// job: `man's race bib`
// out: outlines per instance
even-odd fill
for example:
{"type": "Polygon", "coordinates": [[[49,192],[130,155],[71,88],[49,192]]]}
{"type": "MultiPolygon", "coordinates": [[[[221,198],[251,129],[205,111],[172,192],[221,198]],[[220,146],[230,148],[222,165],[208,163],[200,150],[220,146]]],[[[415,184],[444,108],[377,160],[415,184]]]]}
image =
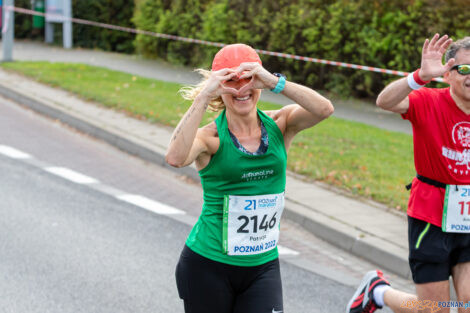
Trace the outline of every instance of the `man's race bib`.
{"type": "Polygon", "coordinates": [[[284,193],[267,195],[243,196],[225,195],[224,200],[223,225],[223,244],[224,252],[229,255],[250,255],[259,254],[274,249],[277,245],[279,237],[279,224],[284,206],[284,193]]]}
{"type": "Polygon", "coordinates": [[[442,225],[442,229],[444,232],[457,233],[470,233],[470,185],[447,185],[445,194],[443,216],[442,225]]]}

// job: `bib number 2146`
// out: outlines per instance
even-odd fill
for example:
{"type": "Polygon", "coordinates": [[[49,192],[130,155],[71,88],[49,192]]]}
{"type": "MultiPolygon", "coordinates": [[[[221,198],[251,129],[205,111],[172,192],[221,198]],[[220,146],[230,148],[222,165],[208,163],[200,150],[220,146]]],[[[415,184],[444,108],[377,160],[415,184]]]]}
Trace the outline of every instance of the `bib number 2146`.
{"type": "Polygon", "coordinates": [[[226,195],[224,201],[224,216],[223,239],[224,251],[229,255],[251,255],[265,252],[275,248],[279,237],[279,222],[284,206],[284,193],[278,194],[247,196],[242,196],[226,195]]]}

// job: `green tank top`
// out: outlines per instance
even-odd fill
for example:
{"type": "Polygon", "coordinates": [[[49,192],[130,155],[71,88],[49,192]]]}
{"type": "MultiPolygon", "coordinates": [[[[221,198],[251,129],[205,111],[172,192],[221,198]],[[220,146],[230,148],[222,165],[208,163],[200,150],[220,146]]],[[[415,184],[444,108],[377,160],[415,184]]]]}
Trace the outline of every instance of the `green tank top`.
{"type": "Polygon", "coordinates": [[[207,166],[199,172],[203,189],[204,202],[201,215],[186,240],[186,245],[195,252],[212,260],[228,264],[240,266],[255,266],[263,264],[277,258],[278,254],[277,248],[260,254],[252,255],[234,256],[225,254],[223,247],[223,215],[224,195],[250,196],[255,195],[276,194],[285,192],[287,156],[282,133],[274,121],[261,110],[257,110],[258,115],[265,126],[268,133],[269,143],[266,153],[259,155],[250,155],[242,152],[235,146],[229,135],[225,109],[215,120],[220,142],[219,147],[207,166]]]}

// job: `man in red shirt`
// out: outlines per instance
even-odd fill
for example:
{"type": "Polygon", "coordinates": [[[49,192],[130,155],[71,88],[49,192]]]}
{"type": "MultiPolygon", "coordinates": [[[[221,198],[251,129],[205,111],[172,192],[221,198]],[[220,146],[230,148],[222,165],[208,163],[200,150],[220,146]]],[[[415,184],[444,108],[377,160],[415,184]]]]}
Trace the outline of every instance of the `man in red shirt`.
{"type": "MultiPolygon", "coordinates": [[[[437,34],[430,40],[426,39],[422,51],[421,68],[406,77],[393,82],[386,87],[377,98],[377,105],[385,110],[401,114],[402,118],[409,120],[413,126],[414,159],[417,176],[412,183],[408,209],[409,263],[416,288],[417,296],[392,289],[379,270],[367,273],[347,307],[348,312],[373,312],[387,304],[394,312],[449,312],[449,308],[438,304],[439,301],[446,302],[450,301],[450,292],[449,277],[453,276],[453,281],[459,302],[469,303],[470,299],[470,37],[466,37],[454,43],[447,35],[441,37],[437,34]],[[426,83],[442,75],[450,87],[438,89],[422,88],[426,83]],[[445,65],[442,64],[442,58],[445,53],[445,65]]],[[[468,312],[463,308],[459,308],[459,312],[468,312]]]]}

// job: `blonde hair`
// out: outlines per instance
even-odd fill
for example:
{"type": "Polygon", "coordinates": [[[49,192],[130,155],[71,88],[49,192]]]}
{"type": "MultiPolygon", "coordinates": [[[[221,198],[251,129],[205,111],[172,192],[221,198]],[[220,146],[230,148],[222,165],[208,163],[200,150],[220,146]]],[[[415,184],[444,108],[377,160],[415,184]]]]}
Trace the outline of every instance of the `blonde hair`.
{"type": "MultiPolygon", "coordinates": [[[[194,100],[206,86],[208,80],[211,74],[211,71],[203,69],[196,69],[195,71],[199,73],[203,78],[198,84],[185,86],[180,89],[179,92],[185,100],[195,101],[194,100]]],[[[220,95],[219,97],[212,99],[208,105],[208,110],[214,112],[218,112],[224,109],[225,107],[224,103],[220,95]]]]}

